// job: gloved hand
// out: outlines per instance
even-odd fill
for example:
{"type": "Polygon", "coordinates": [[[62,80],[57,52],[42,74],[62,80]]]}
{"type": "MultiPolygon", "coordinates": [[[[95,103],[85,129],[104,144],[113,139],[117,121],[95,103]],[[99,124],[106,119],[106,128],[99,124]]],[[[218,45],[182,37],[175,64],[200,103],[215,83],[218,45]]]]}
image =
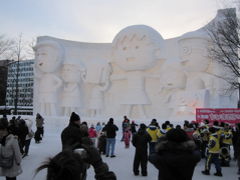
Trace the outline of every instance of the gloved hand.
{"type": "Polygon", "coordinates": [[[103,162],[100,154],[98,150],[92,145],[82,144],[82,148],[86,150],[88,155],[86,161],[94,167],[95,175],[96,180],[115,180],[117,179],[115,174],[113,172],[109,171],[107,164],[103,162]]]}
{"type": "Polygon", "coordinates": [[[87,157],[86,161],[90,164],[95,168],[101,164],[102,164],[102,159],[100,154],[97,149],[93,146],[92,145],[82,144],[82,146],[81,144],[82,148],[84,148],[87,152],[88,157],[87,157]]]}
{"type": "Polygon", "coordinates": [[[101,167],[98,167],[100,168],[96,170],[95,168],[95,179],[98,180],[117,180],[117,178],[115,174],[114,173],[114,172],[108,170],[108,167],[104,162],[101,167]]]}

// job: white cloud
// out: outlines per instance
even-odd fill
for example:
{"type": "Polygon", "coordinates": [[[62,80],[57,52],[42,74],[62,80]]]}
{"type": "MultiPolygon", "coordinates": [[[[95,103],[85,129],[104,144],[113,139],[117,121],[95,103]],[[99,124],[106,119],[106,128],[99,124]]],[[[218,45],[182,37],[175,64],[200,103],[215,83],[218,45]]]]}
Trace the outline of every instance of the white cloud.
{"type": "MultiPolygon", "coordinates": [[[[24,16],[20,21],[13,23],[14,19],[4,19],[3,24],[4,22],[5,27],[1,27],[1,31],[9,32],[12,34],[16,34],[22,32],[29,35],[47,35],[79,41],[96,42],[111,42],[114,37],[119,31],[127,26],[135,24],[145,24],[150,26],[157,30],[165,38],[169,38],[183,34],[183,33],[197,29],[203,26],[215,16],[218,7],[216,2],[217,0],[133,0],[52,0],[40,0],[36,6],[31,6],[32,16],[28,18],[24,16]]],[[[18,9],[20,12],[25,10],[18,9]]]]}

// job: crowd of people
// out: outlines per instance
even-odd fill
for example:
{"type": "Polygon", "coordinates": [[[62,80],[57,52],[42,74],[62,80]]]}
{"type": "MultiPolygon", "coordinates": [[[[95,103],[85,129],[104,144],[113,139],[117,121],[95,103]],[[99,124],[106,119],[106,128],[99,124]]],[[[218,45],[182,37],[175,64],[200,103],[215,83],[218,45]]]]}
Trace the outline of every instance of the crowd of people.
{"type": "Polygon", "coordinates": [[[44,120],[40,114],[37,114],[36,119],[36,132],[34,132],[32,128],[33,124],[32,120],[28,118],[23,119],[20,115],[16,118],[14,115],[9,121],[5,115],[0,119],[0,162],[0,176],[5,176],[7,180],[15,180],[18,175],[22,173],[21,162],[22,158],[28,156],[30,146],[32,138],[34,138],[36,143],[40,143],[42,139],[44,133],[43,128],[44,120]],[[10,159],[12,166],[6,168],[6,162],[5,164],[6,159],[10,159]]]}
{"type": "MultiPolygon", "coordinates": [[[[158,177],[159,180],[191,180],[194,172],[195,167],[201,159],[205,159],[205,167],[202,171],[202,175],[210,175],[211,164],[215,165],[215,176],[223,176],[221,168],[231,166],[231,160],[236,160],[240,166],[240,123],[233,126],[222,122],[209,122],[207,119],[200,123],[185,121],[183,125],[174,125],[167,121],[159,125],[156,119],[152,119],[148,125],[143,123],[138,124],[134,121],[130,121],[128,117],[124,115],[122,125],[122,131],[121,140],[127,150],[132,145],[135,150],[132,172],[135,176],[148,176],[148,170],[147,166],[148,162],[152,163],[159,172],[158,177]]],[[[87,170],[91,165],[94,169],[96,180],[115,180],[117,178],[114,172],[109,170],[108,165],[102,160],[102,156],[113,158],[117,156],[115,152],[116,137],[119,129],[115,123],[113,118],[109,118],[107,124],[98,122],[96,125],[92,124],[88,127],[88,122],[82,122],[80,116],[73,112],[70,117],[68,126],[62,130],[61,136],[62,148],[59,153],[37,168],[36,173],[47,167],[47,180],[76,180],[83,180],[87,179],[87,170]]],[[[14,180],[22,172],[21,163],[21,159],[28,155],[31,140],[34,136],[35,143],[40,143],[44,134],[44,118],[39,114],[36,115],[36,130],[33,134],[32,127],[32,121],[28,119],[17,118],[13,117],[8,121],[6,117],[1,118],[0,125],[0,155],[9,156],[13,153],[15,160],[11,168],[5,168],[0,166],[0,176],[6,176],[6,180],[14,180]],[[14,147],[10,151],[8,147],[14,147]]],[[[240,174],[240,167],[237,172],[240,174]]]]}

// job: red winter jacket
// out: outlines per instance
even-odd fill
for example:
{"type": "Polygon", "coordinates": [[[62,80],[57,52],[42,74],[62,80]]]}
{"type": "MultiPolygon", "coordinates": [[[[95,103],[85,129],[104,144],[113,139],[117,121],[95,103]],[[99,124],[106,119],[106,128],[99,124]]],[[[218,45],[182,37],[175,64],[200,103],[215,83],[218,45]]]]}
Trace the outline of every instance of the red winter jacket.
{"type": "Polygon", "coordinates": [[[89,135],[89,138],[93,138],[97,137],[97,133],[95,129],[96,128],[91,127],[91,129],[90,127],[88,131],[89,135]]]}

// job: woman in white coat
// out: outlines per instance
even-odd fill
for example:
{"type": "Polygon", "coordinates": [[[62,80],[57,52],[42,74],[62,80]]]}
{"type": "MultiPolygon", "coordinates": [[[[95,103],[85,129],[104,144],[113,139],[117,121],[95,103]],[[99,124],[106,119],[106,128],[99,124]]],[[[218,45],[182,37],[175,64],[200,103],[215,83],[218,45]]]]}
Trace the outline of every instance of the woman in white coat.
{"type": "Polygon", "coordinates": [[[5,176],[6,178],[6,180],[14,180],[18,179],[16,177],[22,173],[21,162],[21,156],[20,149],[18,143],[17,137],[12,134],[9,134],[7,127],[1,124],[0,125],[0,152],[2,156],[7,157],[14,155],[13,164],[11,168],[4,168],[0,167],[0,176],[5,176]]]}

